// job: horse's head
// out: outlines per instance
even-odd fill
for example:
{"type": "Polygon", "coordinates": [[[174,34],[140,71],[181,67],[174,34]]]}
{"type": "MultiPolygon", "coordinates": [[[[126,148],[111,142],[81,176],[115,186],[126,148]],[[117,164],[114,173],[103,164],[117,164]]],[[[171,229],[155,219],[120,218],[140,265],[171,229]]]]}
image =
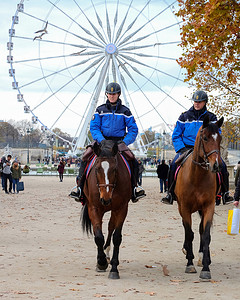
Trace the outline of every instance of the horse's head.
{"type": "Polygon", "coordinates": [[[93,146],[94,153],[98,156],[95,163],[95,169],[98,188],[99,189],[100,199],[103,205],[109,205],[112,200],[112,195],[116,184],[117,160],[116,155],[118,151],[118,144],[110,140],[103,140],[100,144],[96,143],[93,146]]]}
{"type": "Polygon", "coordinates": [[[224,118],[223,117],[216,122],[212,124],[209,120],[208,114],[204,119],[202,127],[200,128],[196,139],[196,143],[195,144],[198,149],[198,157],[199,155],[201,161],[198,160],[198,164],[204,168],[205,169],[210,169],[210,171],[215,172],[215,173],[220,171],[219,170],[221,162],[220,153],[220,148],[221,136],[219,132],[219,128],[222,126],[224,118]]]}

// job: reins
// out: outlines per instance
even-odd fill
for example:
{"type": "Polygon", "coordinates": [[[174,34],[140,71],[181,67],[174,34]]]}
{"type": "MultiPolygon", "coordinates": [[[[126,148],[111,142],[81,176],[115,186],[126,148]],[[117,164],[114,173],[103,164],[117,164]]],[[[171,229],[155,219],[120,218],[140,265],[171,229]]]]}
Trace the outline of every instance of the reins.
{"type": "Polygon", "coordinates": [[[208,157],[214,153],[217,153],[217,155],[220,151],[217,149],[215,149],[207,153],[206,152],[204,148],[202,137],[202,131],[204,130],[201,130],[200,141],[200,147],[202,148],[204,156],[203,158],[201,157],[204,161],[201,163],[196,161],[192,159],[192,162],[196,165],[197,165],[206,170],[209,170],[209,164],[210,166],[209,162],[208,157]]]}

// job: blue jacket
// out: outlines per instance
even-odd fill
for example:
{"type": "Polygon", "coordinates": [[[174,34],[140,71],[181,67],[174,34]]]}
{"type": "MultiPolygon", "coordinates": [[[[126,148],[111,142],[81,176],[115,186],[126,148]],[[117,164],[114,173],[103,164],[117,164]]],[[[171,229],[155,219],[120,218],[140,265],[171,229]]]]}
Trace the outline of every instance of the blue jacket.
{"type": "Polygon", "coordinates": [[[137,136],[138,132],[138,128],[134,118],[131,113],[131,111],[127,107],[123,105],[119,98],[116,106],[112,106],[108,99],[106,103],[98,107],[97,107],[96,111],[90,123],[90,131],[92,135],[93,139],[100,143],[103,140],[108,137],[118,137],[123,140],[126,145],[128,145],[134,142],[137,136]],[[127,128],[127,133],[125,132],[127,128]]]}
{"type": "Polygon", "coordinates": [[[178,152],[183,148],[188,146],[193,147],[195,143],[196,137],[200,127],[202,126],[205,115],[208,114],[211,122],[215,122],[218,120],[217,119],[216,115],[206,110],[206,105],[202,110],[198,111],[193,108],[195,107],[192,107],[187,111],[181,114],[177,122],[172,135],[173,146],[174,146],[176,152],[178,152]]]}

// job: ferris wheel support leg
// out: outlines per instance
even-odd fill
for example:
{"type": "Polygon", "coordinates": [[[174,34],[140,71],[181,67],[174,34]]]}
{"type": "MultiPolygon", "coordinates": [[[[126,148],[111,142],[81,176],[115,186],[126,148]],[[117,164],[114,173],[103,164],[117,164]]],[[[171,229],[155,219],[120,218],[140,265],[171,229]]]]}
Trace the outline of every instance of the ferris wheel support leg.
{"type": "Polygon", "coordinates": [[[84,147],[85,143],[87,139],[87,133],[91,119],[93,115],[96,108],[100,93],[101,93],[102,88],[106,75],[108,69],[109,61],[110,57],[108,56],[104,65],[100,73],[99,78],[99,83],[96,90],[92,103],[85,120],[80,134],[77,141],[75,146],[73,150],[74,154],[76,152],[78,147],[84,147]]]}

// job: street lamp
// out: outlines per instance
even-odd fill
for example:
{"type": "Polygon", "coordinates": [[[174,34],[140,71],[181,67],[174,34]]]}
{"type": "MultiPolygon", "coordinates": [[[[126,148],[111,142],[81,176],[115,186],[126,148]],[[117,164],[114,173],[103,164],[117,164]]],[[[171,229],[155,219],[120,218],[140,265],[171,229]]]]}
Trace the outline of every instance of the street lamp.
{"type": "Polygon", "coordinates": [[[162,155],[164,161],[165,159],[165,139],[166,133],[164,129],[163,134],[163,142],[162,140],[163,144],[163,157],[162,155]]]}
{"type": "Polygon", "coordinates": [[[28,142],[27,157],[27,164],[29,164],[29,159],[30,145],[30,135],[31,131],[28,127],[27,131],[28,137],[28,142]]]}

